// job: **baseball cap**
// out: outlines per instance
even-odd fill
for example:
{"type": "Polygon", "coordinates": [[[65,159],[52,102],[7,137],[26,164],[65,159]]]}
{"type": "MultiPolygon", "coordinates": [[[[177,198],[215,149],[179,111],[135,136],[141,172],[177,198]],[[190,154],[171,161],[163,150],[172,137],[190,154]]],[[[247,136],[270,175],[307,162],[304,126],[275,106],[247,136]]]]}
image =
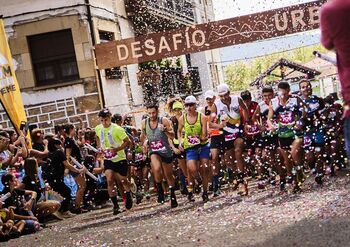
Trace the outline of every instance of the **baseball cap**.
{"type": "Polygon", "coordinates": [[[218,85],[217,89],[219,96],[221,96],[227,94],[230,90],[229,91],[229,86],[226,84],[222,84],[218,85]]]}
{"type": "Polygon", "coordinates": [[[209,90],[205,92],[204,97],[206,100],[208,98],[213,99],[215,97],[215,93],[211,90],[209,90]]]}
{"type": "Polygon", "coordinates": [[[183,104],[181,102],[177,101],[175,101],[172,106],[173,111],[175,109],[183,109],[183,104]]]}
{"type": "Polygon", "coordinates": [[[196,98],[195,97],[191,95],[192,96],[187,96],[185,99],[184,103],[187,104],[196,104],[197,102],[196,98]]]}

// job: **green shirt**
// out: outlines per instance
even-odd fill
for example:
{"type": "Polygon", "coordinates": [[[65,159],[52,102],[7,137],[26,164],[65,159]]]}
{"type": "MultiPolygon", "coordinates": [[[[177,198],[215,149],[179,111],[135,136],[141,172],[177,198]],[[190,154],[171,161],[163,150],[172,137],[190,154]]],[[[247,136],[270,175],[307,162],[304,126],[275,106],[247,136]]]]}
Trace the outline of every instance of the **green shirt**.
{"type": "MultiPolygon", "coordinates": [[[[122,145],[123,144],[123,140],[128,137],[124,129],[121,127],[117,125],[112,123],[108,128],[104,128],[101,124],[95,127],[95,131],[100,141],[100,144],[103,149],[112,148],[116,148],[122,145]]],[[[106,158],[104,159],[109,159],[113,162],[117,162],[122,160],[126,160],[126,155],[124,150],[121,150],[117,152],[117,153],[114,157],[110,158],[106,158]]]]}

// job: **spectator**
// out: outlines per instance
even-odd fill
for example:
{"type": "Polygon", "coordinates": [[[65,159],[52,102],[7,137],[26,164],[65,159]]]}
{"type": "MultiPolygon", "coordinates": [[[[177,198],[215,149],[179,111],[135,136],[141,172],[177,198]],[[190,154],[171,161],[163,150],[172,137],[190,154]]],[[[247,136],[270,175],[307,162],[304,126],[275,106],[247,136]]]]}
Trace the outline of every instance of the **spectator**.
{"type": "Polygon", "coordinates": [[[342,96],[345,103],[343,116],[345,121],[344,124],[344,135],[348,158],[350,158],[350,34],[348,26],[350,22],[350,0],[333,0],[324,5],[321,10],[321,41],[325,48],[336,51],[337,55],[337,64],[341,87],[342,96]]]}

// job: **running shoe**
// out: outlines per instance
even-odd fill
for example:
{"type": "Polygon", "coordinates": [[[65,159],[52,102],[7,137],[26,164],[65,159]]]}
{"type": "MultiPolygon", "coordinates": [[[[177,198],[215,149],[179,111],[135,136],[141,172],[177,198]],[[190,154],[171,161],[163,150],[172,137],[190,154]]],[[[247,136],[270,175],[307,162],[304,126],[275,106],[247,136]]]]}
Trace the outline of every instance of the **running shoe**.
{"type": "Polygon", "coordinates": [[[194,196],[192,192],[189,192],[187,197],[189,202],[194,202],[195,201],[194,196]]]}
{"type": "Polygon", "coordinates": [[[116,206],[114,207],[113,208],[113,215],[116,215],[123,212],[122,211],[119,207],[120,206],[116,206]]]}
{"type": "Polygon", "coordinates": [[[322,181],[323,175],[324,174],[317,174],[315,178],[315,182],[319,185],[322,185],[323,183],[323,179],[322,181]]]}
{"type": "Polygon", "coordinates": [[[203,192],[202,197],[204,203],[207,203],[209,200],[208,193],[207,192],[203,192]]]}

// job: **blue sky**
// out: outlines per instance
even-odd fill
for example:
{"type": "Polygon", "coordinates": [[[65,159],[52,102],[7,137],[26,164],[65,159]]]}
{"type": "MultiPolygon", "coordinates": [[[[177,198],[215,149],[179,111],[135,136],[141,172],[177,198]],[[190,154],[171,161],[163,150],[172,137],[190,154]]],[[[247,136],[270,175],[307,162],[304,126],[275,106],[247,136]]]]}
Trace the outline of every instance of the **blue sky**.
{"type": "MultiPolygon", "coordinates": [[[[232,46],[220,49],[221,57],[223,63],[222,65],[235,61],[245,59],[249,59],[254,57],[296,48],[319,43],[320,38],[320,34],[319,30],[316,30],[299,34],[286,36],[268,40],[255,42],[247,44],[232,46]]],[[[213,1],[215,16],[216,20],[226,19],[238,16],[245,15],[288,6],[308,2],[311,0],[211,0],[213,1]]]]}

